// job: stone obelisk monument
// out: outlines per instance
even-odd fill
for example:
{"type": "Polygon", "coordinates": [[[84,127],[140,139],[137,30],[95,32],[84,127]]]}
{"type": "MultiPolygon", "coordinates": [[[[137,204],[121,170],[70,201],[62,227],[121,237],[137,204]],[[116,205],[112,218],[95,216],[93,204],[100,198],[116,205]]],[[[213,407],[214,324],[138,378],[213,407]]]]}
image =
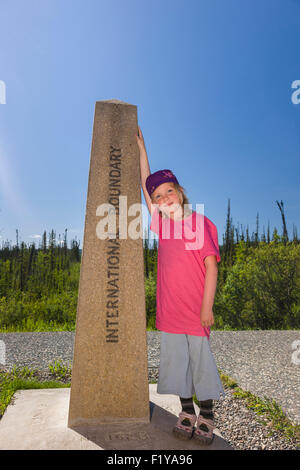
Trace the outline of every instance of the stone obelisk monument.
{"type": "Polygon", "coordinates": [[[69,427],[115,423],[149,423],[149,391],[147,365],[147,348],[144,280],[143,237],[130,236],[129,226],[131,221],[142,228],[139,152],[135,136],[138,131],[136,106],[116,100],[96,101],[90,163],[83,246],[78,297],[75,339],[68,423],[69,427]],[[137,204],[140,210],[129,210],[133,204],[137,204]],[[116,223],[114,227],[111,223],[114,219],[116,223]],[[102,235],[106,229],[107,235],[102,235]]]}

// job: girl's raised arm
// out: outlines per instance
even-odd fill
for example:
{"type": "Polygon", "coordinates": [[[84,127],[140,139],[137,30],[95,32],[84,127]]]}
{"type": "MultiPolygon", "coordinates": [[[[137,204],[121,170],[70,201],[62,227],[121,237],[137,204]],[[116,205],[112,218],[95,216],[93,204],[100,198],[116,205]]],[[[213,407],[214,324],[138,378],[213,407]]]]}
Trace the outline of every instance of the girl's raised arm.
{"type": "Polygon", "coordinates": [[[140,170],[141,184],[148,209],[151,215],[151,199],[146,188],[146,181],[147,177],[151,174],[150,169],[148,158],[142,133],[141,129],[138,125],[138,131],[139,129],[138,136],[136,133],[136,138],[140,153],[140,170]]]}

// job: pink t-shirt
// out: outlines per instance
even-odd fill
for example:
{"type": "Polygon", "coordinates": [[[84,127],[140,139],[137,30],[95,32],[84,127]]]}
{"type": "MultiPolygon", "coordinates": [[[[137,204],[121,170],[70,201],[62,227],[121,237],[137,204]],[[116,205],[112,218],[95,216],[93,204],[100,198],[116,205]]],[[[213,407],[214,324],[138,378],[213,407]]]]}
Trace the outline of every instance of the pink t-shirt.
{"type": "Polygon", "coordinates": [[[210,328],[201,326],[200,313],[204,290],[206,268],[204,262],[205,257],[209,255],[215,255],[218,263],[220,260],[217,228],[209,218],[194,211],[186,218],[178,221],[168,218],[160,218],[156,207],[151,218],[150,230],[159,235],[157,275],[156,310],[156,328],[165,332],[210,337],[210,328]]]}

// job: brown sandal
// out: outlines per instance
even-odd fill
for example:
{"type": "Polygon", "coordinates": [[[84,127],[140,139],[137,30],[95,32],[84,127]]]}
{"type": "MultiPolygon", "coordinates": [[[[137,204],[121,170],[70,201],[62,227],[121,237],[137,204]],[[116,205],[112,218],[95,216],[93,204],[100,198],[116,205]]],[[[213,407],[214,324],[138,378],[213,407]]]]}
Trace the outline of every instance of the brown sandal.
{"type": "Polygon", "coordinates": [[[197,418],[195,414],[192,415],[182,411],[182,412],[179,413],[179,417],[177,422],[173,429],[173,434],[182,439],[190,439],[192,436],[194,430],[194,426],[196,422],[197,418]]]}
{"type": "Polygon", "coordinates": [[[195,429],[193,437],[197,442],[205,444],[211,444],[214,438],[213,429],[215,428],[213,420],[211,419],[204,418],[200,413],[197,420],[197,422],[196,429],[195,429]]]}

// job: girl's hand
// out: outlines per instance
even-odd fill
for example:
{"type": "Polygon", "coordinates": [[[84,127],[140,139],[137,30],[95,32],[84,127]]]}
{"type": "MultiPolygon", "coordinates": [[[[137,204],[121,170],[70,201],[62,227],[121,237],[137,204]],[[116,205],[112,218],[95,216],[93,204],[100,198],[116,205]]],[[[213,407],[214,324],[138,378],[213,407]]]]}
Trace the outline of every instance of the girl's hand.
{"type": "Polygon", "coordinates": [[[139,135],[135,134],[138,146],[139,146],[140,151],[146,150],[145,149],[145,145],[144,140],[140,126],[138,126],[138,134],[139,135]]]}
{"type": "Polygon", "coordinates": [[[205,311],[201,311],[200,316],[200,320],[203,327],[211,327],[214,323],[214,315],[212,310],[206,310],[208,311],[203,310],[205,311]]]}

